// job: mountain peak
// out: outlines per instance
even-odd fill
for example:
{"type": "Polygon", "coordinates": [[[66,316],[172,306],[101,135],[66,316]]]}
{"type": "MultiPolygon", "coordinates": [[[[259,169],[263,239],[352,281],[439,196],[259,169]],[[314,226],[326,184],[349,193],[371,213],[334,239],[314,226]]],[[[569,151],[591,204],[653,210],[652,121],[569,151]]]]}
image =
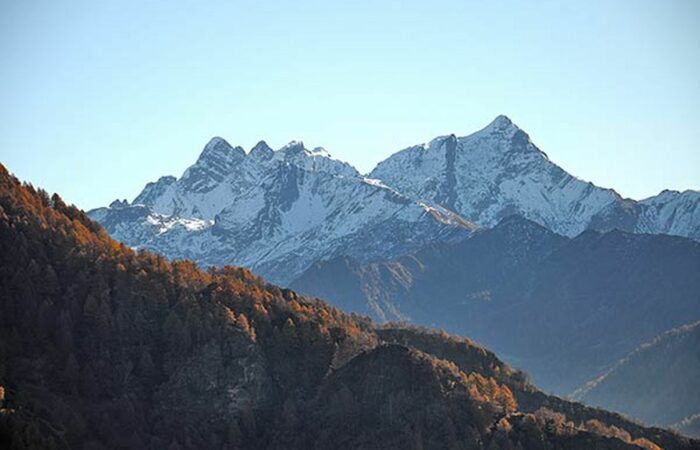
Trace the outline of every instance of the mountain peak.
{"type": "Polygon", "coordinates": [[[223,138],[216,136],[211,139],[205,146],[197,161],[198,163],[208,161],[213,159],[216,160],[229,159],[235,156],[245,156],[244,150],[240,147],[233,147],[223,138]]]}
{"type": "Polygon", "coordinates": [[[512,120],[507,116],[502,114],[496,117],[492,122],[492,124],[510,125],[514,125],[513,124],[512,120]]]}
{"type": "Polygon", "coordinates": [[[281,148],[279,151],[284,154],[296,155],[297,154],[304,154],[308,156],[319,156],[329,158],[331,157],[330,153],[323,147],[319,146],[312,149],[305,148],[303,141],[299,141],[293,140],[281,148]]]}
{"type": "Polygon", "coordinates": [[[515,132],[520,131],[520,128],[515,125],[510,118],[504,115],[499,115],[488,125],[481,131],[492,133],[500,133],[507,134],[512,136],[515,132]]]}
{"type": "Polygon", "coordinates": [[[282,147],[279,151],[282,152],[289,152],[294,153],[299,152],[305,150],[304,144],[303,141],[292,140],[287,144],[282,147]]]}
{"type": "Polygon", "coordinates": [[[267,144],[265,140],[261,140],[250,150],[252,151],[269,150],[267,149],[271,150],[271,147],[267,144]]]}
{"type": "Polygon", "coordinates": [[[125,208],[129,206],[129,202],[125,199],[123,200],[117,199],[110,203],[109,207],[113,209],[118,209],[125,208]]]}
{"type": "Polygon", "coordinates": [[[506,144],[497,146],[501,150],[510,152],[515,151],[518,153],[535,153],[547,160],[549,159],[546,153],[533,144],[529,135],[514,123],[506,115],[499,115],[488,125],[483,129],[471,136],[479,138],[486,137],[499,143],[506,144]]]}
{"type": "Polygon", "coordinates": [[[314,149],[309,152],[313,156],[318,156],[329,157],[331,156],[329,152],[323,147],[315,147],[314,149]]]}
{"type": "Polygon", "coordinates": [[[312,150],[307,149],[302,141],[298,141],[294,140],[284,146],[275,153],[275,158],[280,161],[295,165],[302,169],[315,172],[318,171],[336,175],[348,176],[353,177],[359,176],[359,172],[350,164],[334,159],[327,150],[321,147],[317,147],[312,150]]]}
{"type": "Polygon", "coordinates": [[[220,137],[213,137],[205,146],[202,152],[194,165],[189,167],[183,174],[180,180],[187,190],[191,190],[202,193],[207,192],[212,189],[226,177],[232,170],[243,162],[246,156],[245,151],[239,146],[233,147],[224,139],[220,137]]]}
{"type": "Polygon", "coordinates": [[[266,160],[271,158],[273,155],[273,151],[271,147],[263,140],[261,140],[251,149],[250,154],[253,158],[258,159],[262,159],[266,160]]]}
{"type": "Polygon", "coordinates": [[[209,141],[204,148],[204,152],[224,149],[231,149],[232,147],[224,138],[217,136],[213,136],[209,141]]]}

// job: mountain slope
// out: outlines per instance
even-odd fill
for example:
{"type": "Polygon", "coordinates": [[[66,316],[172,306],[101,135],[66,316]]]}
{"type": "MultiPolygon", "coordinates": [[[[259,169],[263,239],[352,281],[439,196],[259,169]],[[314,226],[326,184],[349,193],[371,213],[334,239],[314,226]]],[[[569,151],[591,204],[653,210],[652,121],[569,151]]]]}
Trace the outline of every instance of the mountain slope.
{"type": "Polygon", "coordinates": [[[620,361],[606,374],[582,387],[574,396],[588,403],[621,412],[649,423],[669,425],[677,423],[700,413],[700,321],[667,332],[640,347],[620,361]]]}
{"type": "Polygon", "coordinates": [[[294,142],[275,152],[262,141],[247,154],[239,147],[233,148],[221,138],[215,138],[208,144],[195,164],[186,170],[181,178],[165,177],[147,186],[131,205],[121,202],[91,211],[89,215],[106,227],[112,236],[130,246],[153,250],[170,258],[188,258],[204,265],[222,265],[231,263],[248,267],[275,282],[286,283],[316,261],[342,254],[364,261],[388,258],[412,251],[429,242],[452,241],[464,238],[474,226],[446,209],[411,200],[376,181],[363,178],[351,166],[333,159],[322,149],[306,150],[301,143],[294,142]]]}
{"type": "Polygon", "coordinates": [[[659,233],[684,236],[700,241],[700,192],[689,190],[682,192],[666,190],[656,196],[636,202],[629,200],[612,203],[591,218],[590,228],[601,230],[607,230],[618,229],[626,231],[642,233],[659,233]]]}
{"type": "Polygon", "coordinates": [[[468,335],[489,346],[532,375],[538,384],[559,394],[567,394],[588,380],[598,376],[640,344],[669,329],[700,317],[700,243],[679,237],[629,234],[617,231],[603,233],[588,231],[573,239],[554,234],[541,226],[513,215],[494,228],[478,232],[468,239],[452,245],[433,245],[413,254],[385,262],[363,264],[344,258],[318,263],[290,285],[298,291],[322,297],[349,310],[372,315],[383,320],[408,320],[468,335]]]}
{"type": "MultiPolygon", "coordinates": [[[[137,253],[113,240],[81,211],[65,205],[60,198],[21,184],[0,165],[0,409],[0,445],[4,448],[138,448],[161,449],[228,448],[328,448],[357,448],[359,443],[387,448],[646,448],[691,449],[699,443],[661,429],[642,427],[613,414],[544,396],[491,354],[467,341],[452,342],[450,337],[431,338],[437,354],[458,360],[451,362],[409,345],[401,345],[366,321],[266,283],[245,270],[231,267],[203,272],[187,260],[173,263],[146,252],[137,253]],[[537,413],[518,412],[514,392],[541,396],[526,406],[537,413]],[[569,419],[555,412],[567,408],[580,411],[569,419]],[[451,353],[439,349],[442,340],[451,353]]],[[[407,330],[417,343],[421,333],[407,330]]]]}
{"type": "Polygon", "coordinates": [[[688,191],[682,194],[666,192],[641,202],[621,198],[614,190],[601,188],[572,176],[554,163],[533,143],[528,135],[505,116],[499,116],[485,128],[466,137],[446,136],[435,138],[427,144],[411,147],[398,152],[378,164],[369,176],[376,178],[412,198],[443,205],[480,226],[491,227],[507,216],[517,214],[541,224],[558,233],[569,236],[575,236],[587,228],[606,229],[617,228],[632,232],[672,234],[699,239],[700,213],[700,192],[688,191]]]}

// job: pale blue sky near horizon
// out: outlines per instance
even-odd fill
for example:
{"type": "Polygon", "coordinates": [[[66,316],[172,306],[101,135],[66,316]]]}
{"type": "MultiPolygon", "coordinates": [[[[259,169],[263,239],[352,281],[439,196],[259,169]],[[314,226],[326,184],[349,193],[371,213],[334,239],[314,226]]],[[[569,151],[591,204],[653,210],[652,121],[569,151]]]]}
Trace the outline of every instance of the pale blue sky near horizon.
{"type": "Polygon", "coordinates": [[[664,189],[700,189],[700,2],[694,0],[557,2],[553,1],[358,1],[352,2],[294,1],[123,1],[119,2],[0,0],[0,161],[19,177],[87,209],[107,204],[117,197],[132,200],[145,184],[163,175],[181,175],[213,135],[248,149],[263,138],[275,149],[296,138],[311,148],[319,145],[365,172],[397,150],[449,133],[466,136],[504,113],[529,134],[536,144],[569,173],[640,200],[664,189]]]}

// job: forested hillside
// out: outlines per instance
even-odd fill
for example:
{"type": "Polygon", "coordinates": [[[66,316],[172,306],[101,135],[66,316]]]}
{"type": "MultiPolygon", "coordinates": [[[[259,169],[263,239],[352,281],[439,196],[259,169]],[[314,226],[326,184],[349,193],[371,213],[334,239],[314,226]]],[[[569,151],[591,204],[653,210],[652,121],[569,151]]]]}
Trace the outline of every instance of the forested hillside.
{"type": "Polygon", "coordinates": [[[134,251],[113,240],[81,211],[64,203],[59,197],[20,183],[0,165],[0,447],[12,449],[39,448],[107,449],[112,448],[182,449],[333,448],[509,448],[696,448],[699,443],[661,429],[643,428],[616,415],[545,396],[491,353],[466,340],[417,329],[377,329],[370,320],[344,313],[321,302],[270,285],[243,269],[229,267],[204,271],[187,261],[169,262],[154,254],[134,251]]]}

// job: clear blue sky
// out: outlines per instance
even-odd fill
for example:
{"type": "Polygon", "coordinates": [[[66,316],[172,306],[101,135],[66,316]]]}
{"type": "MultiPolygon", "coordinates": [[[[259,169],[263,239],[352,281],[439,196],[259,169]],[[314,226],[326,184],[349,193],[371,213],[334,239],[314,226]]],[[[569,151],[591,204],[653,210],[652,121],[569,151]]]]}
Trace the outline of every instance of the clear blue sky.
{"type": "Polygon", "coordinates": [[[133,199],[145,183],[167,174],[179,175],[194,161],[209,138],[217,134],[248,149],[262,138],[276,149],[292,139],[301,139],[310,147],[321,146],[365,172],[394,151],[448,133],[466,135],[489,123],[497,114],[508,114],[556,162],[573,174],[638,199],[665,189],[700,189],[700,1],[590,1],[582,2],[502,1],[220,1],[64,1],[0,0],[0,161],[21,178],[56,192],[85,209],[103,205],[117,197],[133,199]]]}

